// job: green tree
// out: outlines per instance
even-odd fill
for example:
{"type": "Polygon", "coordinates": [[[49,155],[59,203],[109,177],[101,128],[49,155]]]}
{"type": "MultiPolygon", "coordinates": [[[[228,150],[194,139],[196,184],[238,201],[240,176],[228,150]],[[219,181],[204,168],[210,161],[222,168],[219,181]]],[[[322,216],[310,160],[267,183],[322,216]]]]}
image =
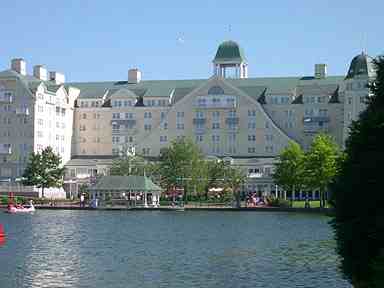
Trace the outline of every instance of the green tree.
{"type": "Polygon", "coordinates": [[[205,187],[204,192],[205,190],[205,195],[204,195],[207,200],[208,197],[208,192],[210,188],[219,187],[224,185],[224,178],[226,170],[226,167],[223,161],[214,161],[208,160],[205,162],[206,170],[206,178],[205,187]]]}
{"type": "Polygon", "coordinates": [[[359,119],[351,124],[349,137],[346,142],[345,160],[341,165],[341,171],[332,185],[332,203],[336,209],[332,224],[334,228],[337,241],[337,249],[342,259],[342,269],[345,275],[355,287],[384,287],[384,208],[384,180],[381,166],[384,160],[384,56],[375,60],[376,72],[376,80],[369,86],[372,94],[367,100],[367,109],[361,113],[359,119]]]}
{"type": "Polygon", "coordinates": [[[334,179],[337,174],[339,166],[338,163],[341,158],[341,152],[338,146],[329,135],[323,134],[318,134],[314,139],[309,150],[306,154],[304,172],[304,179],[307,189],[319,189],[320,193],[320,206],[325,208],[325,191],[327,190],[328,186],[334,179]]]}
{"type": "Polygon", "coordinates": [[[42,198],[44,198],[44,189],[52,187],[62,187],[63,183],[63,179],[65,168],[61,166],[61,157],[53,152],[52,147],[47,147],[40,153],[31,153],[28,163],[23,175],[23,179],[22,183],[25,185],[35,186],[42,189],[42,198]]]}
{"type": "Polygon", "coordinates": [[[111,166],[110,173],[112,175],[124,176],[135,175],[144,175],[144,171],[147,165],[147,164],[144,158],[143,158],[139,156],[125,155],[123,156],[118,158],[113,161],[111,166]]]}
{"type": "Polygon", "coordinates": [[[185,199],[186,201],[187,190],[192,191],[197,189],[196,186],[203,186],[206,179],[206,173],[203,156],[196,144],[189,139],[178,140],[173,141],[170,146],[161,150],[158,169],[160,176],[162,186],[171,189],[178,186],[183,186],[185,193],[185,199]]]}
{"type": "Polygon", "coordinates": [[[241,207],[240,190],[241,187],[246,180],[247,177],[245,173],[239,168],[235,167],[227,166],[225,170],[225,178],[224,176],[225,185],[231,189],[236,202],[236,207],[239,208],[241,207]]]}
{"type": "Polygon", "coordinates": [[[291,191],[292,195],[294,195],[295,191],[302,189],[305,182],[304,179],[304,174],[305,154],[300,145],[295,142],[290,141],[286,148],[283,149],[278,157],[278,161],[275,166],[275,171],[273,175],[274,180],[276,184],[280,185],[285,191],[291,191]]]}

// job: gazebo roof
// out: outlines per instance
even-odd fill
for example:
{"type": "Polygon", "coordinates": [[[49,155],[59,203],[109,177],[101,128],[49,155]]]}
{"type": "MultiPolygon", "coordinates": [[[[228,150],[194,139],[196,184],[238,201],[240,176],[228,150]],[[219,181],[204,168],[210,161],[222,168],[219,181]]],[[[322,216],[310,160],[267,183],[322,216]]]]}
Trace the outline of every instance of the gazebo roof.
{"type": "Polygon", "coordinates": [[[157,192],[161,192],[162,188],[155,184],[148,178],[144,176],[135,176],[131,175],[129,176],[104,176],[97,180],[95,184],[88,189],[91,190],[99,190],[97,191],[104,190],[109,191],[113,190],[128,191],[157,192]]]}

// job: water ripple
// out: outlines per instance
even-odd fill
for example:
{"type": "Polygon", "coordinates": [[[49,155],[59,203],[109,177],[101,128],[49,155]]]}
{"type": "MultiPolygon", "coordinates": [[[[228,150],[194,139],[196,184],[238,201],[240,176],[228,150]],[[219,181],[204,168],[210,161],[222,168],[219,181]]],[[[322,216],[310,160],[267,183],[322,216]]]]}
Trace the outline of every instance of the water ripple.
{"type": "Polygon", "coordinates": [[[148,211],[144,212],[70,211],[38,211],[33,215],[8,215],[0,212],[0,221],[5,227],[7,234],[7,242],[0,250],[0,288],[24,287],[239,287],[352,287],[342,278],[338,267],[340,261],[334,251],[335,245],[330,228],[327,223],[327,218],[321,216],[280,213],[272,213],[190,212],[180,213],[148,211]]]}

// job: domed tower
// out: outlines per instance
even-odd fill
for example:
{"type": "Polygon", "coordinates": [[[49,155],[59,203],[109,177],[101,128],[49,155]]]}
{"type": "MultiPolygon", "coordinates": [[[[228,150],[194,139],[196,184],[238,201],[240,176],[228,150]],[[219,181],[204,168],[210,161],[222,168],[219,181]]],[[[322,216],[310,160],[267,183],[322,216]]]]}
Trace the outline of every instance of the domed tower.
{"type": "Polygon", "coordinates": [[[369,92],[368,83],[376,76],[372,58],[365,53],[363,51],[362,53],[354,57],[351,62],[348,72],[344,80],[344,112],[343,139],[345,141],[349,134],[349,127],[352,121],[357,119],[359,115],[366,107],[366,98],[369,97],[369,92]]]}
{"type": "Polygon", "coordinates": [[[213,61],[214,75],[225,78],[248,78],[248,65],[242,49],[236,42],[229,40],[221,43],[217,50],[216,55],[213,61]]]}

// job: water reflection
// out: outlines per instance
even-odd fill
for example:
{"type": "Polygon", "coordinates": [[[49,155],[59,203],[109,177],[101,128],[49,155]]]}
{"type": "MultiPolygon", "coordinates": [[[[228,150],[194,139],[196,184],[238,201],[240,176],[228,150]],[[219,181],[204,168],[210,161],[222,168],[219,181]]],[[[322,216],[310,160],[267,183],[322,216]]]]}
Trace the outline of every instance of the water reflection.
{"type": "Polygon", "coordinates": [[[38,211],[34,216],[11,218],[0,215],[0,221],[7,224],[7,228],[10,232],[9,242],[0,249],[0,288],[21,287],[225,287],[350,287],[337,269],[338,258],[334,251],[335,244],[326,218],[319,216],[268,213],[192,212],[179,213],[165,212],[47,211],[38,211]]]}

